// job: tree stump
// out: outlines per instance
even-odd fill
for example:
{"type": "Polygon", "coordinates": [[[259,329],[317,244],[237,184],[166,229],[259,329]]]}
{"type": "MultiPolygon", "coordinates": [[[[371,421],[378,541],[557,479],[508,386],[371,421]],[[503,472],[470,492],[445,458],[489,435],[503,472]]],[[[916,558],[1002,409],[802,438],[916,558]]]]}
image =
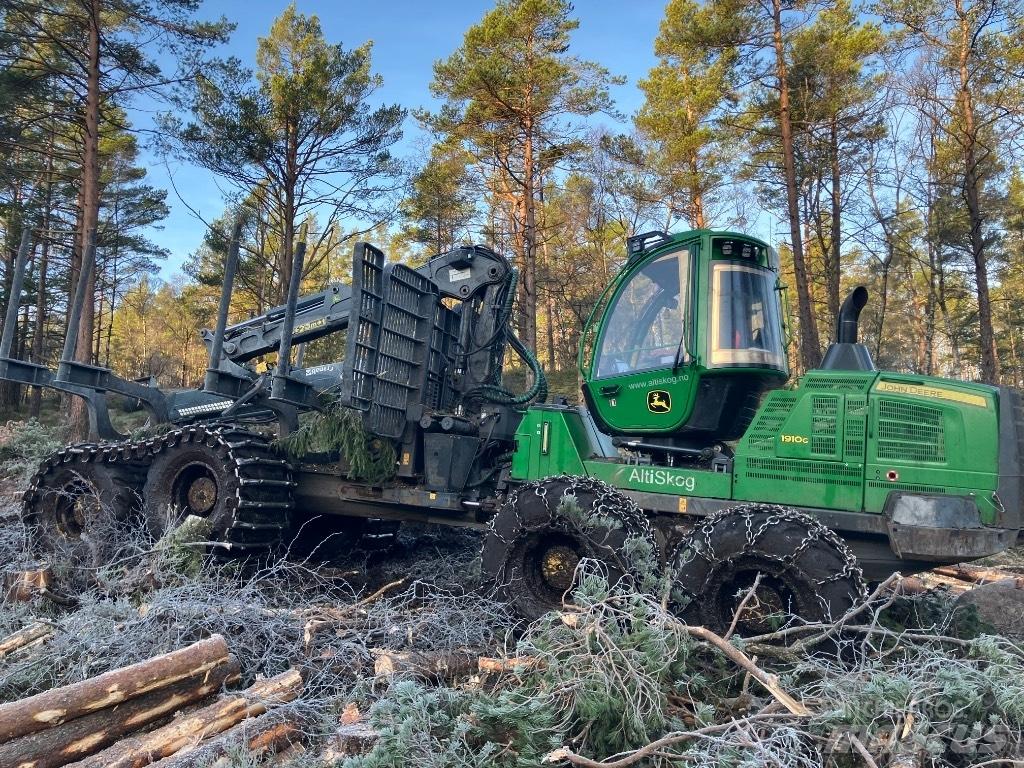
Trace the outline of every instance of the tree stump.
{"type": "Polygon", "coordinates": [[[32,570],[6,571],[3,579],[4,599],[9,602],[27,602],[46,591],[52,586],[53,578],[51,569],[46,568],[32,570]]]}

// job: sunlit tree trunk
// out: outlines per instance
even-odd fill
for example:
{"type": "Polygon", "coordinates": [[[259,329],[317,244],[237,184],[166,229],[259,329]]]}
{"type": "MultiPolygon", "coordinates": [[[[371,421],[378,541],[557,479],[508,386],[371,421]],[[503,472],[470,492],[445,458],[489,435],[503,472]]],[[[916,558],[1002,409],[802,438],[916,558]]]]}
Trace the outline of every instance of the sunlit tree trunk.
{"type": "MultiPolygon", "coordinates": [[[[81,185],[81,212],[80,251],[83,261],[88,255],[88,244],[91,233],[97,229],[99,206],[99,173],[98,150],[100,115],[100,59],[101,15],[100,0],[86,0],[88,4],[87,22],[88,56],[86,79],[87,89],[83,119],[83,143],[81,185]]],[[[92,268],[86,288],[86,295],[76,341],[75,359],[80,362],[88,363],[92,361],[92,341],[94,325],[96,270],[92,268]]],[[[74,396],[71,400],[69,419],[75,438],[84,439],[88,434],[88,421],[84,401],[74,396]]],[[[77,287],[73,283],[71,297],[77,287]]],[[[78,275],[82,274],[82,263],[78,275]]]]}
{"type": "Polygon", "coordinates": [[[772,0],[773,22],[773,37],[776,62],[776,76],[779,92],[779,120],[783,157],[787,203],[798,305],[801,359],[805,370],[816,367],[820,363],[821,355],[817,323],[813,310],[803,246],[791,119],[790,99],[782,21],[782,0],[772,0]]]}

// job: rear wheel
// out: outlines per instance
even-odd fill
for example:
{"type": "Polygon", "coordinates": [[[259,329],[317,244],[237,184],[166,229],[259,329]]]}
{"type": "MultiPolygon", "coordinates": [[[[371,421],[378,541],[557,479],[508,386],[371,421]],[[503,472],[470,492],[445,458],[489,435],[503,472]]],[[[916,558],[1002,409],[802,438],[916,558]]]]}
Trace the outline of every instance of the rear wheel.
{"type": "Polygon", "coordinates": [[[703,625],[720,633],[728,628],[739,610],[737,627],[741,634],[758,634],[774,630],[793,615],[810,622],[839,618],[865,597],[865,581],[851,551],[833,531],[811,517],[783,507],[764,505],[746,505],[722,511],[707,518],[682,540],[672,558],[674,572],[671,605],[674,612],[689,623],[703,625]]]}
{"type": "Polygon", "coordinates": [[[224,534],[230,525],[233,513],[233,503],[237,490],[237,479],[225,459],[213,447],[201,443],[183,445],[163,451],[154,458],[146,483],[144,493],[147,504],[147,522],[156,539],[177,526],[186,517],[191,515],[208,520],[212,528],[212,537],[218,538],[224,534]]]}
{"type": "Polygon", "coordinates": [[[603,563],[611,584],[628,575],[639,580],[652,575],[657,569],[657,548],[651,528],[644,514],[629,498],[602,482],[591,478],[563,476],[525,485],[514,492],[493,520],[482,550],[482,570],[486,585],[493,583],[496,592],[523,619],[532,620],[561,607],[566,594],[572,589],[577,566],[586,557],[603,563]]]}
{"type": "Polygon", "coordinates": [[[24,500],[23,515],[34,552],[58,566],[94,568],[103,565],[115,556],[118,547],[128,546],[131,537],[143,530],[138,514],[141,504],[139,494],[144,467],[110,461],[109,448],[92,446],[69,448],[46,461],[32,482],[24,500]]]}

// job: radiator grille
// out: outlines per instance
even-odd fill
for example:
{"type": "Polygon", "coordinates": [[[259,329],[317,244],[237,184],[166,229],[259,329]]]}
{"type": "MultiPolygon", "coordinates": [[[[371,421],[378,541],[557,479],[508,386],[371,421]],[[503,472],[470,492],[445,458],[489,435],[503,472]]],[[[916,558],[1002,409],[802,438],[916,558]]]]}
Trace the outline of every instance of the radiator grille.
{"type": "Polygon", "coordinates": [[[838,453],[838,425],[839,397],[835,395],[813,395],[811,399],[812,412],[811,453],[819,455],[833,457],[838,453]]]}
{"type": "Polygon", "coordinates": [[[879,405],[878,442],[877,453],[879,460],[942,462],[946,461],[944,421],[942,410],[938,408],[888,399],[880,399],[879,405]]]}
{"type": "Polygon", "coordinates": [[[809,461],[786,459],[773,459],[757,457],[747,458],[745,477],[752,480],[776,480],[790,482],[794,481],[822,485],[836,485],[856,488],[860,487],[862,474],[860,468],[853,468],[832,462],[809,461]]]}
{"type": "Polygon", "coordinates": [[[868,407],[866,396],[858,395],[849,395],[846,400],[845,433],[845,441],[844,452],[846,461],[863,462],[865,450],[865,439],[868,407]]]}
{"type": "Polygon", "coordinates": [[[807,376],[801,381],[800,387],[805,390],[828,390],[837,392],[862,393],[866,392],[875,376],[856,378],[824,375],[815,373],[807,376]]]}
{"type": "Polygon", "coordinates": [[[766,399],[749,431],[746,439],[748,448],[751,453],[774,455],[775,451],[775,443],[778,436],[797,399],[796,393],[788,391],[777,391],[766,399]]]}

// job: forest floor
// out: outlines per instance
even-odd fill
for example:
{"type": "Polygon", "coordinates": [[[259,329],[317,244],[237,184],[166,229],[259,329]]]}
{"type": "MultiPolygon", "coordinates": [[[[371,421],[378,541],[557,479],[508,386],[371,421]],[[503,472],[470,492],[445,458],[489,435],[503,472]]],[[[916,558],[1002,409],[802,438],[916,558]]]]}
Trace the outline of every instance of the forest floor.
{"type": "MultiPolygon", "coordinates": [[[[301,691],[225,732],[229,739],[208,728],[132,765],[183,766],[326,768],[330,766],[644,766],[680,764],[702,766],[993,766],[1024,757],[1024,645],[1016,636],[996,634],[959,595],[984,589],[962,574],[946,572],[882,584],[857,612],[827,624],[787,623],[757,637],[722,637],[679,622],[656,601],[621,584],[611,587],[597,570],[581,570],[572,605],[524,628],[478,582],[479,534],[425,526],[406,526],[385,549],[360,547],[328,563],[277,561],[246,566],[215,561],[181,538],[155,542],[127,533],[118,557],[110,564],[70,575],[53,563],[54,584],[23,599],[0,602],[0,735],[10,713],[33,695],[92,679],[219,635],[239,664],[232,691],[298,669],[302,674],[301,691]],[[270,715],[288,726],[288,738],[276,744],[257,739],[270,715]],[[40,626],[43,636],[11,652],[3,651],[3,639],[40,626]]],[[[56,440],[50,428],[18,425],[0,433],[0,560],[8,573],[30,573],[42,566],[32,556],[17,507],[32,464],[56,440]]],[[[204,702],[139,729],[158,734],[202,716],[204,702]]],[[[1024,558],[1016,552],[1001,560],[1011,585],[1024,558]]],[[[8,743],[32,746],[30,734],[8,743]]]]}

